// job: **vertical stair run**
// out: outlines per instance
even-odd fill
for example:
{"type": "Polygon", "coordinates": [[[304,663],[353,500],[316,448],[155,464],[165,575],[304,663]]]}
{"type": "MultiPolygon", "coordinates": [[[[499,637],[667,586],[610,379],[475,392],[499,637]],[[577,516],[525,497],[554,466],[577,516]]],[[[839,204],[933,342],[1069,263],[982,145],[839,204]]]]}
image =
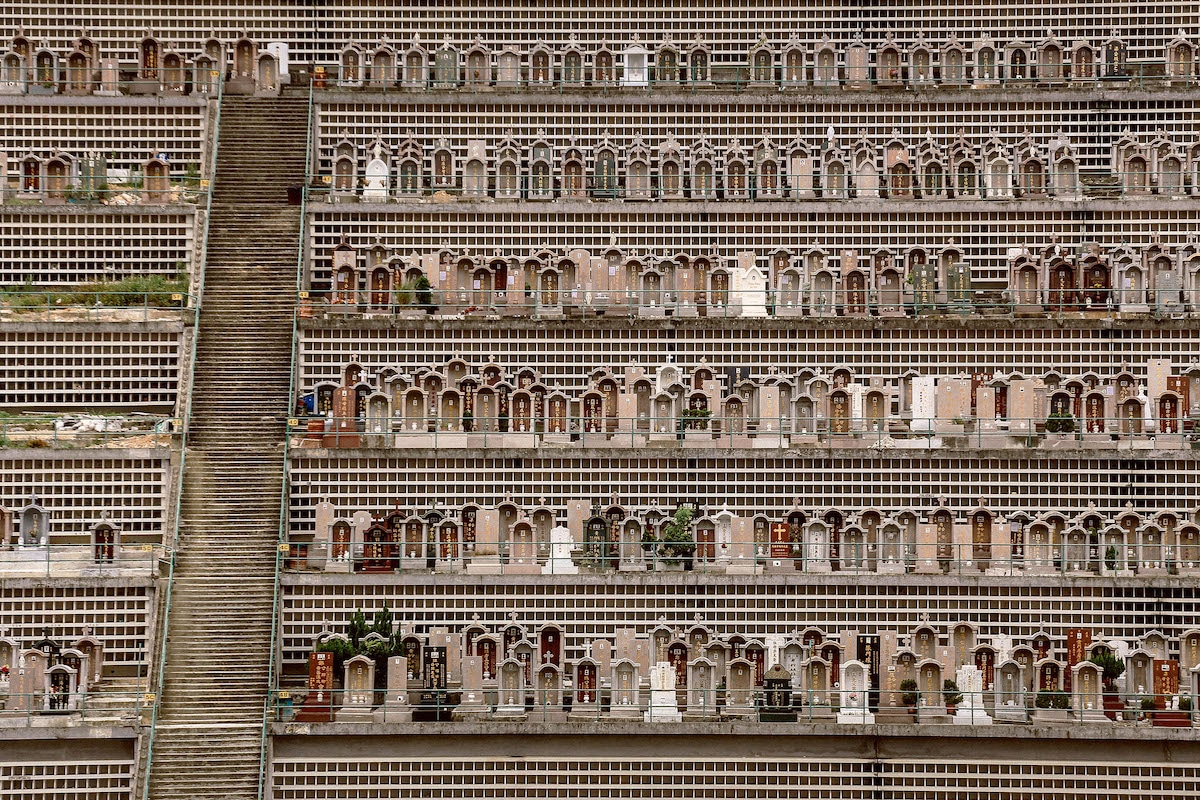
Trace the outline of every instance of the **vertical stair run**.
{"type": "Polygon", "coordinates": [[[165,672],[149,774],[150,800],[256,799],[259,791],[264,705],[267,696],[276,556],[284,466],[282,446],[289,407],[289,387],[300,207],[287,205],[287,188],[304,184],[308,104],[307,98],[225,98],[223,102],[192,395],[188,449],[182,491],[182,517],[167,633],[165,672]]]}

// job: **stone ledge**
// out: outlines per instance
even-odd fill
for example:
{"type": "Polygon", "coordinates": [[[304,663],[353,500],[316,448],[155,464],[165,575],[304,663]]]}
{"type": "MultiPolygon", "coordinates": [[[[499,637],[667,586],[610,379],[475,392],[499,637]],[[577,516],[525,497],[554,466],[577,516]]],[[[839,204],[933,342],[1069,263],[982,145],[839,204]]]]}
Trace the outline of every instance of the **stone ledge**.
{"type": "Polygon", "coordinates": [[[385,218],[390,214],[406,217],[416,213],[461,213],[475,217],[488,210],[511,217],[515,213],[531,217],[552,216],[567,213],[579,214],[660,213],[675,218],[697,215],[778,214],[797,216],[810,213],[871,213],[877,217],[886,215],[907,216],[922,212],[932,215],[974,212],[973,217],[982,217],[991,212],[1022,211],[1058,211],[1082,227],[1083,220],[1077,216],[1082,212],[1178,211],[1192,201],[1191,210],[1200,211],[1194,196],[1173,198],[1154,195],[1138,195],[1120,200],[1101,198],[1073,200],[1044,198],[966,199],[916,199],[856,198],[833,200],[814,198],[772,201],[728,200],[708,202],[697,200],[555,200],[534,201],[487,198],[434,201],[431,195],[423,201],[358,202],[353,199],[330,203],[314,200],[306,207],[310,219],[352,212],[356,220],[385,218]]]}
{"type": "Polygon", "coordinates": [[[613,572],[566,575],[469,575],[465,573],[436,574],[428,571],[385,573],[280,572],[281,587],[342,586],[351,587],[368,586],[391,587],[398,584],[422,586],[443,586],[448,584],[479,587],[508,586],[542,586],[556,584],[609,587],[618,586],[772,586],[776,587],[839,586],[961,587],[1052,588],[1067,591],[1119,589],[1143,590],[1149,588],[1187,592],[1195,589],[1196,578],[1187,576],[1121,577],[1065,575],[1026,575],[1004,576],[943,574],[939,575],[860,573],[817,574],[800,572],[794,574],[766,573],[758,575],[728,575],[722,572],[685,571],[681,572],[613,572]]]}
{"type": "Polygon", "coordinates": [[[62,333],[69,324],[71,331],[82,331],[90,333],[104,333],[130,330],[148,332],[182,333],[185,328],[191,326],[190,320],[185,320],[184,315],[191,317],[194,312],[190,309],[173,312],[179,319],[166,320],[101,322],[81,320],[44,321],[0,321],[0,332],[35,333],[62,333]]]}
{"type": "MultiPolygon", "coordinates": [[[[168,214],[194,214],[201,208],[197,204],[177,203],[134,205],[124,206],[82,203],[49,203],[25,204],[9,202],[0,206],[0,218],[7,216],[27,216],[73,214],[93,214],[117,216],[135,215],[154,216],[162,216],[168,214]]],[[[20,195],[13,191],[9,198],[16,201],[20,195]]],[[[116,189],[111,189],[114,194],[121,193],[116,189]]]]}
{"type": "Polygon", "coordinates": [[[83,721],[72,715],[66,715],[62,717],[48,717],[34,716],[39,720],[54,720],[62,724],[52,724],[16,727],[0,726],[5,741],[22,740],[97,740],[136,739],[140,734],[143,726],[137,723],[124,724],[113,722],[105,722],[91,723],[83,721]]]}
{"type": "Polygon", "coordinates": [[[1061,86],[1053,88],[1007,90],[997,87],[973,88],[969,85],[928,87],[917,90],[903,88],[853,90],[842,87],[823,89],[809,85],[789,88],[747,86],[734,92],[719,84],[697,87],[693,90],[682,88],[597,87],[544,89],[495,87],[482,91],[451,89],[359,89],[330,87],[314,91],[314,104],[326,104],[463,105],[467,104],[589,106],[610,104],[652,106],[670,103],[704,106],[718,104],[792,106],[821,103],[851,106],[872,103],[904,104],[910,106],[973,103],[989,105],[997,103],[1076,106],[1098,102],[1143,102],[1166,99],[1195,100],[1196,91],[1170,86],[1163,78],[1146,78],[1156,84],[1152,89],[1134,88],[1139,79],[1135,77],[1125,82],[1123,89],[1061,86]]]}
{"type": "Polygon", "coordinates": [[[1015,448],[1002,450],[937,448],[925,449],[819,448],[791,449],[679,448],[569,447],[545,446],[537,449],[472,448],[378,448],[340,449],[291,447],[288,460],[313,459],[411,460],[416,459],[540,459],[563,458],[604,460],[621,459],[675,459],[750,458],[756,460],[805,460],[826,462],[845,459],[901,460],[905,461],[971,458],[981,460],[1025,460],[1045,463],[1080,459],[1120,461],[1157,461],[1190,462],[1200,460],[1200,450],[1149,450],[1143,451],[1086,449],[1050,450],[1035,448],[1015,448]]]}
{"type": "Polygon", "coordinates": [[[418,737],[441,734],[475,736],[500,735],[540,736],[545,735],[621,735],[661,736],[665,735],[803,737],[985,739],[1066,740],[1099,740],[1128,739],[1169,742],[1200,742],[1200,729],[1142,727],[1076,723],[1063,725],[997,724],[989,726],[945,725],[843,725],[813,722],[781,723],[762,723],[756,721],[649,723],[634,719],[608,719],[595,722],[519,722],[481,721],[430,723],[270,723],[271,736],[411,736],[418,737]]]}
{"type": "Polygon", "coordinates": [[[972,336],[991,331],[1031,330],[1157,331],[1164,330],[1195,331],[1196,319],[1141,314],[1112,317],[1087,318],[1077,315],[1062,317],[1013,318],[1008,316],[960,315],[885,318],[867,317],[761,317],[645,318],[633,316],[599,316],[593,313],[583,316],[545,318],[499,316],[466,318],[431,316],[415,319],[384,317],[360,317],[298,318],[297,323],[300,331],[339,330],[384,331],[393,330],[470,330],[493,331],[500,327],[513,331],[557,329],[570,333],[580,327],[598,330],[661,330],[666,331],[750,329],[765,332],[800,330],[914,331],[955,330],[972,336]]]}

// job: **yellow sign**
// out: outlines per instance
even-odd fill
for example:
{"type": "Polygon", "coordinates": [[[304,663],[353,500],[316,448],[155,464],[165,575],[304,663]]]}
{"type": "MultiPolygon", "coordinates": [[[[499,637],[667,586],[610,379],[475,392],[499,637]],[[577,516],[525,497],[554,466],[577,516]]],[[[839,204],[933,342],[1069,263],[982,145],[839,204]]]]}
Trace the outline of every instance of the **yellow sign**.
{"type": "Polygon", "coordinates": [[[207,189],[210,185],[210,179],[200,179],[200,189],[207,189]]]}
{"type": "Polygon", "coordinates": [[[289,691],[284,690],[280,691],[278,695],[279,699],[290,699],[291,695],[289,691]]]}
{"type": "Polygon", "coordinates": [[[289,546],[285,543],[280,543],[278,547],[279,552],[285,553],[288,552],[289,546]]]}
{"type": "Polygon", "coordinates": [[[332,176],[327,175],[323,175],[325,176],[322,176],[322,183],[325,184],[331,184],[332,180],[332,176]]]}
{"type": "Polygon", "coordinates": [[[156,693],[146,693],[143,697],[143,702],[148,703],[152,703],[156,702],[156,693]]]}
{"type": "Polygon", "coordinates": [[[289,428],[294,428],[299,426],[299,422],[297,418],[289,418],[287,423],[289,428]]]}
{"type": "Polygon", "coordinates": [[[182,301],[183,295],[179,293],[173,293],[171,296],[171,300],[174,302],[182,301]]]}

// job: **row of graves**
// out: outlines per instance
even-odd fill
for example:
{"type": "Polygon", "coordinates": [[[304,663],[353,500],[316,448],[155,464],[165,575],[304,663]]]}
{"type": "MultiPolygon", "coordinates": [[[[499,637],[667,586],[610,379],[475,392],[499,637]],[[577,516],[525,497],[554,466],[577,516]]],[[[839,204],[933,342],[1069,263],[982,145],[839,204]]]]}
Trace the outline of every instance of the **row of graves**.
{"type": "Polygon", "coordinates": [[[204,40],[198,52],[186,54],[147,31],[138,44],[137,65],[121,63],[118,58],[103,55],[99,43],[85,31],[73,41],[69,53],[55,52],[45,40],[38,42],[19,27],[0,53],[0,95],[91,95],[115,97],[123,94],[216,96],[221,90],[231,94],[265,96],[279,95],[281,83],[288,83],[288,45],[282,42],[274,42],[261,49],[259,44],[244,34],[230,44],[213,36],[204,40]]]}
{"type": "Polygon", "coordinates": [[[719,367],[702,358],[690,371],[670,361],[652,369],[633,362],[624,367],[599,368],[569,378],[573,385],[550,382],[534,367],[507,368],[491,359],[478,365],[456,357],[443,365],[405,372],[391,366],[368,369],[356,359],[341,366],[339,382],[320,380],[300,400],[297,410],[307,415],[306,428],[295,418],[295,446],[336,448],[532,448],[541,446],[738,448],[873,447],[929,449],[969,437],[967,444],[988,449],[1021,446],[1113,448],[1122,445],[1174,449],[1188,448],[1200,414],[1199,364],[1176,368],[1169,359],[1148,359],[1145,378],[1135,375],[1126,363],[1118,374],[1065,376],[1053,369],[1037,377],[983,370],[946,376],[923,375],[914,370],[891,376],[860,376],[849,366],[802,369],[790,375],[770,366],[764,373],[745,367],[719,367]]]}
{"type": "Polygon", "coordinates": [[[141,535],[126,537],[123,524],[106,511],[83,531],[62,530],[54,525],[52,513],[35,496],[26,505],[10,509],[0,504],[0,573],[18,573],[71,570],[80,571],[84,574],[111,574],[120,571],[153,569],[155,560],[155,544],[141,535]]]}
{"type": "Polygon", "coordinates": [[[1000,632],[984,638],[975,624],[961,621],[942,630],[925,620],[906,634],[895,630],[827,632],[816,626],[761,638],[736,631],[718,632],[697,616],[692,625],[671,627],[664,616],[653,630],[615,629],[613,639],[571,636],[555,622],[527,628],[512,611],[511,621],[492,627],[475,620],[463,628],[398,626],[388,634],[361,629],[349,635],[322,631],[309,655],[308,684],[295,718],[304,721],[403,723],[424,720],[588,721],[626,719],[657,723],[725,719],[767,722],[811,721],[844,724],[899,723],[989,725],[993,723],[1110,723],[1137,719],[1149,711],[1157,725],[1192,726],[1192,700],[1200,689],[1200,630],[1187,630],[1174,642],[1157,630],[1135,642],[1102,639],[1087,628],[1068,628],[1065,641],[1042,630],[1023,640],[1000,632]]]}
{"type": "Polygon", "coordinates": [[[0,726],[8,716],[26,717],[30,714],[66,714],[84,711],[90,695],[100,690],[103,682],[104,646],[85,628],[83,636],[67,644],[52,640],[44,631],[41,638],[24,646],[15,639],[0,634],[0,726]]]}
{"type": "Polygon", "coordinates": [[[186,186],[183,174],[172,175],[173,164],[165,153],[155,152],[141,162],[140,175],[132,175],[125,171],[110,174],[105,157],[96,150],[81,155],[55,150],[40,154],[30,151],[16,159],[16,171],[10,175],[9,156],[0,151],[0,205],[7,199],[21,203],[37,202],[54,204],[69,202],[98,202],[115,205],[197,203],[200,184],[198,177],[188,181],[192,185],[186,186]]]}
{"type": "MultiPolygon", "coordinates": [[[[744,54],[715,54],[701,36],[677,43],[670,33],[656,43],[634,34],[624,45],[610,46],[608,42],[584,43],[574,32],[557,46],[540,39],[531,45],[501,44],[476,35],[470,43],[455,42],[447,35],[440,45],[425,46],[416,32],[408,42],[393,43],[385,37],[373,46],[351,41],[341,50],[336,85],[345,88],[463,89],[468,90],[645,87],[816,89],[883,89],[984,88],[1016,83],[1048,87],[1091,86],[1102,80],[1124,80],[1132,73],[1164,75],[1163,65],[1141,70],[1126,63],[1127,44],[1115,33],[1098,47],[1085,40],[1065,43],[1050,33],[1041,42],[996,41],[985,33],[977,42],[961,41],[953,34],[942,43],[929,40],[922,31],[912,42],[900,42],[889,32],[882,41],[868,43],[859,31],[848,42],[836,42],[827,34],[807,42],[794,33],[785,42],[764,32],[744,54]]],[[[1197,73],[1196,46],[1182,33],[1165,46],[1166,78],[1187,84],[1197,73]]]]}
{"type": "Polygon", "coordinates": [[[1085,243],[1076,248],[1066,247],[1054,237],[1046,247],[1032,250],[1028,246],[1009,250],[1007,303],[1014,314],[1020,316],[1039,316],[1046,313],[1086,313],[1165,314],[1176,315],[1200,311],[1200,246],[1192,232],[1181,246],[1165,245],[1157,235],[1139,249],[1125,244],[1105,249],[1094,243],[1085,243]]]}
{"type": "Polygon", "coordinates": [[[1007,286],[998,290],[994,282],[976,280],[964,248],[951,239],[941,248],[924,247],[828,250],[818,244],[801,251],[778,248],[764,255],[746,250],[731,258],[718,253],[661,253],[610,246],[595,252],[580,248],[558,252],[542,246],[520,256],[496,250],[490,255],[442,248],[429,253],[401,252],[380,242],[356,248],[344,237],[312,271],[301,314],[421,317],[431,315],[472,317],[605,315],[650,318],[744,317],[889,318],[936,315],[1013,314],[1024,317],[1052,314],[1180,314],[1200,312],[1200,246],[1191,233],[1182,244],[1172,245],[1156,237],[1139,248],[1126,244],[1104,247],[1092,241],[1071,247],[1054,238],[1043,247],[1013,247],[1007,254],[1007,286]]]}
{"type": "MultiPolygon", "coordinates": [[[[927,133],[922,141],[907,140],[896,128],[882,145],[874,143],[863,129],[848,143],[831,126],[823,143],[800,138],[777,143],[766,130],[756,143],[733,138],[722,146],[702,133],[688,145],[668,132],[660,142],[649,141],[638,132],[628,143],[613,138],[607,129],[593,142],[552,140],[540,128],[531,141],[515,138],[510,129],[501,141],[471,140],[452,142],[444,137],[425,142],[410,134],[399,142],[376,137],[365,144],[355,143],[345,131],[324,158],[329,201],[408,201],[431,196],[440,203],[451,199],[513,201],[584,200],[745,201],[880,199],[1083,199],[1079,158],[1068,137],[1061,132],[1040,143],[1028,131],[1016,141],[1002,139],[995,128],[987,138],[970,138],[961,130],[952,139],[927,133]]],[[[1142,146],[1126,131],[1122,149],[1114,148],[1113,162],[1127,178],[1120,186],[1133,194],[1155,193],[1177,196],[1196,190],[1196,148],[1172,150],[1174,161],[1161,163],[1161,175],[1143,161],[1125,161],[1125,154],[1142,146]]]]}
{"type": "Polygon", "coordinates": [[[603,572],[691,571],[721,575],[873,574],[892,575],[1127,577],[1159,578],[1171,575],[1200,576],[1200,518],[1195,510],[1136,511],[1130,505],[1108,512],[1089,504],[1084,510],[1036,512],[991,509],[982,499],[971,509],[953,509],[940,497],[930,509],[807,509],[798,500],[789,508],[738,514],[725,506],[708,509],[697,503],[629,508],[613,497],[604,502],[570,498],[563,507],[548,505],[544,497],[527,506],[507,497],[496,506],[469,503],[461,506],[349,512],[324,499],[316,504],[314,529],[289,533],[286,569],[362,574],[408,572],[564,576],[603,572]]]}

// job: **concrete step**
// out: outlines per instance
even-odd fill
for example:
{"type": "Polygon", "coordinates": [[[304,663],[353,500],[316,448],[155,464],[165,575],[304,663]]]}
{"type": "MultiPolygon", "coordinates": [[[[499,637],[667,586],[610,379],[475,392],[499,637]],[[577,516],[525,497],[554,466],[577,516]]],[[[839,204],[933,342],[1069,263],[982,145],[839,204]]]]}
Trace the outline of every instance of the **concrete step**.
{"type": "Polygon", "coordinates": [[[307,98],[257,99],[224,97],[202,305],[199,321],[188,458],[186,464],[178,556],[168,623],[161,710],[150,770],[150,798],[256,798],[259,786],[264,706],[266,700],[282,484],[283,421],[288,410],[300,208],[286,206],[286,188],[304,183],[307,98]]]}

